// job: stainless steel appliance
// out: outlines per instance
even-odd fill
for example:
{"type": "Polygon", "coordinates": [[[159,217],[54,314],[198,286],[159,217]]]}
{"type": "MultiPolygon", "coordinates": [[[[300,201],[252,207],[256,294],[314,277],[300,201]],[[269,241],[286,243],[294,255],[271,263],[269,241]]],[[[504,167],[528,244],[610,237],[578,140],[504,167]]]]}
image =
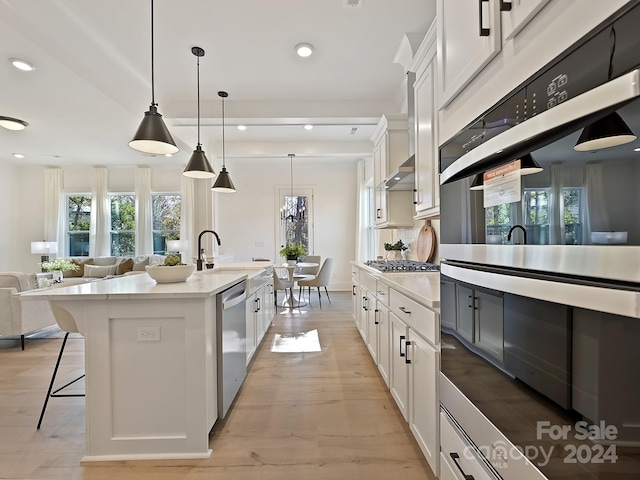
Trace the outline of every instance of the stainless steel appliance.
{"type": "Polygon", "coordinates": [[[246,295],[246,281],[242,281],[217,295],[216,330],[217,340],[218,418],[224,418],[232,403],[246,376],[246,311],[245,307],[246,295]]]}
{"type": "Polygon", "coordinates": [[[387,273],[394,272],[420,272],[437,271],[439,270],[439,266],[432,263],[407,260],[376,261],[372,260],[365,262],[365,264],[380,271],[387,273]]]}
{"type": "Polygon", "coordinates": [[[529,462],[548,479],[583,478],[618,480],[640,477],[640,376],[633,370],[640,360],[640,226],[640,142],[633,139],[640,134],[640,4],[633,1],[440,147],[441,194],[440,220],[441,295],[441,403],[446,416],[461,429],[497,479],[523,478],[507,466],[516,462],[510,452],[521,451],[529,462]],[[492,195],[503,193],[488,173],[517,159],[530,161],[529,153],[543,169],[535,174],[517,169],[510,203],[493,201],[492,195]],[[627,125],[627,143],[600,149],[583,144],[586,135],[615,112],[627,125]]]}

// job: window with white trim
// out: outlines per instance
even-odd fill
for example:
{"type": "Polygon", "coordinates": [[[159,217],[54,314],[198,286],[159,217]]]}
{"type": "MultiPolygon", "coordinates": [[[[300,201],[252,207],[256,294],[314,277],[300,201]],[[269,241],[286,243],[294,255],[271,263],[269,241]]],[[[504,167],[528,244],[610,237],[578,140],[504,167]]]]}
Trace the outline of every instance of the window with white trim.
{"type": "Polygon", "coordinates": [[[66,255],[71,256],[89,256],[89,250],[91,206],[92,195],[85,193],[72,193],[66,195],[66,212],[65,233],[67,241],[67,250],[66,255]]]}
{"type": "Polygon", "coordinates": [[[116,256],[135,256],[135,230],[136,226],[135,219],[135,194],[109,194],[110,206],[110,233],[111,255],[116,256]]]}
{"type": "Polygon", "coordinates": [[[152,195],[153,250],[155,254],[160,254],[164,255],[166,252],[166,244],[167,240],[180,240],[181,204],[181,195],[176,193],[156,193],[152,195]]]}

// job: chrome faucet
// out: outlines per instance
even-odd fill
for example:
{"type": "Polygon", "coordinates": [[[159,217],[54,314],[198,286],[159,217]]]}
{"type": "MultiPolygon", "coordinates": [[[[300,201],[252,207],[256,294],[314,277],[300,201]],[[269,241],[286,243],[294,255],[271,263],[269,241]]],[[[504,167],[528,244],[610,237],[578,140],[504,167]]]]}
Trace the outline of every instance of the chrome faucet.
{"type": "Polygon", "coordinates": [[[515,225],[508,231],[507,241],[511,241],[511,236],[513,231],[518,228],[522,230],[523,234],[523,244],[527,244],[526,234],[527,235],[525,228],[521,225],[515,225]]]}
{"type": "Polygon", "coordinates": [[[198,251],[197,266],[197,270],[202,270],[203,268],[203,260],[201,256],[201,239],[204,233],[212,233],[215,237],[219,246],[222,244],[218,235],[215,231],[211,230],[204,230],[199,234],[198,239],[198,251]]]}

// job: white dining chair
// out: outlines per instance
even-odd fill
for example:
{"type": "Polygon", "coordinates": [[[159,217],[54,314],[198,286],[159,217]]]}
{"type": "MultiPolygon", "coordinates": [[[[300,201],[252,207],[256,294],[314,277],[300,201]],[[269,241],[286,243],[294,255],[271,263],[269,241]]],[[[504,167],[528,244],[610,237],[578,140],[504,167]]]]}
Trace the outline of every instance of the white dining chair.
{"type": "Polygon", "coordinates": [[[321,295],[320,288],[324,287],[329,303],[331,303],[327,288],[330,278],[333,259],[328,257],[323,262],[317,275],[310,279],[302,279],[298,280],[298,284],[300,287],[300,292],[299,299],[300,299],[303,288],[308,286],[309,296],[309,305],[311,305],[311,294],[310,296],[311,287],[315,287],[318,289],[318,293],[320,308],[322,308],[321,301],[321,295]]]}
{"type": "Polygon", "coordinates": [[[293,295],[293,289],[294,281],[287,278],[282,278],[278,276],[276,270],[274,269],[273,273],[273,277],[274,285],[273,283],[274,293],[274,302],[276,311],[277,313],[278,299],[278,290],[283,290],[286,298],[287,292],[288,289],[290,297],[290,302],[292,305],[293,295]]]}

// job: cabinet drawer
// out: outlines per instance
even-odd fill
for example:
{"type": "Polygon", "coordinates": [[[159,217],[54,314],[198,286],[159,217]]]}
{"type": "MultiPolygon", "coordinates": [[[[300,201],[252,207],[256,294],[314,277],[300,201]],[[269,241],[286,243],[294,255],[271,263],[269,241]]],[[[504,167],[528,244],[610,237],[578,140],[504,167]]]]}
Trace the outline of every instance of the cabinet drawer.
{"type": "Polygon", "coordinates": [[[445,413],[441,412],[440,416],[441,448],[441,472],[447,472],[442,478],[468,478],[463,475],[472,475],[475,480],[492,480],[493,476],[489,473],[475,452],[472,446],[467,443],[445,413]]]}
{"type": "Polygon", "coordinates": [[[389,306],[389,286],[377,280],[377,284],[375,292],[376,294],[377,300],[386,306],[389,306]]]}
{"type": "Polygon", "coordinates": [[[357,281],[359,280],[360,269],[355,266],[352,265],[351,269],[352,279],[353,279],[357,281]]]}
{"type": "Polygon", "coordinates": [[[400,319],[434,345],[439,344],[439,337],[437,316],[435,312],[424,306],[412,300],[393,289],[389,289],[389,306],[391,311],[400,319]]]}
{"type": "Polygon", "coordinates": [[[367,289],[371,292],[374,293],[376,292],[376,284],[377,282],[375,278],[368,274],[364,272],[361,272],[360,277],[360,283],[367,289]]]}

